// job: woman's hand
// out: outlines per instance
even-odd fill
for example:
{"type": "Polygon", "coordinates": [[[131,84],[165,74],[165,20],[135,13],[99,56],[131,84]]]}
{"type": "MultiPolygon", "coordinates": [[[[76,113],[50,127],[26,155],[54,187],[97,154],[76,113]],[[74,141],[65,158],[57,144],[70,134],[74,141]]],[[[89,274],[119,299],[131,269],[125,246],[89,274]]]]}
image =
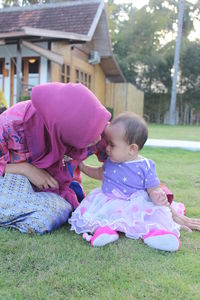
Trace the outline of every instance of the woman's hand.
{"type": "Polygon", "coordinates": [[[7,173],[19,174],[23,175],[27,177],[31,183],[40,189],[57,188],[59,188],[58,182],[46,171],[37,167],[36,167],[29,163],[23,162],[25,163],[13,164],[7,164],[5,170],[7,173]]]}
{"type": "Polygon", "coordinates": [[[183,215],[179,215],[171,206],[170,209],[172,213],[173,220],[180,225],[184,232],[185,231],[192,232],[190,231],[195,230],[200,231],[200,219],[190,218],[183,215]]]}
{"type": "Polygon", "coordinates": [[[28,169],[30,170],[25,176],[28,178],[31,183],[40,189],[57,188],[59,188],[58,182],[46,171],[42,169],[40,169],[32,165],[29,165],[28,169]]]}
{"type": "Polygon", "coordinates": [[[190,232],[194,230],[200,231],[200,219],[190,218],[183,215],[178,214],[170,205],[167,199],[165,192],[160,188],[155,188],[151,189],[148,189],[147,191],[152,201],[155,205],[162,205],[167,206],[170,210],[172,214],[173,221],[180,225],[183,231],[185,231],[190,232]]]}

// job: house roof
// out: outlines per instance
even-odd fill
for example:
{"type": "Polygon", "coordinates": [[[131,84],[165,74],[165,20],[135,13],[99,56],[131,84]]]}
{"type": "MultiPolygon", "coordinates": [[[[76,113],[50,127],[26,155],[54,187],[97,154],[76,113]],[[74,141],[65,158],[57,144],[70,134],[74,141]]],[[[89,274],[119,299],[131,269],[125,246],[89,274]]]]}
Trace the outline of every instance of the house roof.
{"type": "MultiPolygon", "coordinates": [[[[117,63],[113,58],[105,10],[103,0],[74,0],[62,3],[36,5],[31,5],[23,7],[13,7],[2,9],[0,9],[0,45],[5,42],[6,44],[15,43],[22,38],[32,42],[47,40],[65,40],[71,43],[85,43],[94,41],[96,36],[95,46],[96,45],[95,51],[99,51],[101,57],[105,58],[109,61],[110,69],[112,69],[113,76],[116,75],[117,81],[125,81],[124,77],[117,63]]],[[[102,63],[105,74],[109,71],[106,64],[102,63]]]]}
{"type": "Polygon", "coordinates": [[[31,35],[35,32],[41,35],[43,30],[52,31],[51,37],[58,37],[67,38],[69,33],[69,38],[71,37],[70,33],[74,35],[77,39],[79,37],[86,41],[91,39],[103,9],[103,0],[83,0],[81,1],[73,1],[62,3],[38,5],[31,5],[23,7],[12,7],[4,9],[0,9],[0,38],[9,38],[18,36],[31,35]]]}

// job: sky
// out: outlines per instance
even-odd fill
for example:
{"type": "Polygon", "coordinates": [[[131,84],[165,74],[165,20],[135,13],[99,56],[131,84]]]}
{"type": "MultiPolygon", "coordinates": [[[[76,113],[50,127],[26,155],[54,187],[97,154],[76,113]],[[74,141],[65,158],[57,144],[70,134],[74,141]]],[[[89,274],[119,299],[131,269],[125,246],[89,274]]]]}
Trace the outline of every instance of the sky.
{"type": "MultiPolygon", "coordinates": [[[[148,0],[115,0],[116,3],[120,3],[121,4],[126,3],[130,3],[132,2],[135,7],[139,9],[140,8],[148,3],[148,0]]],[[[196,0],[186,0],[194,4],[195,3],[198,1],[196,0]]]]}
{"type": "Polygon", "coordinates": [[[133,1],[129,0],[115,0],[115,3],[121,4],[125,3],[129,3],[133,2],[133,4],[135,7],[139,9],[140,8],[149,2],[147,1],[149,0],[131,0],[133,1]]]}

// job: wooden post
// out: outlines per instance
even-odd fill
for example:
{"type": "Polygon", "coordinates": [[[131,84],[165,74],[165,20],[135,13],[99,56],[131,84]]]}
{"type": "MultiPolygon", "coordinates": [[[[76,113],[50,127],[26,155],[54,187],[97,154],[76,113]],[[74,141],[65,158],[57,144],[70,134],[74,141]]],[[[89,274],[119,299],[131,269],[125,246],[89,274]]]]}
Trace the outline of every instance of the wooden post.
{"type": "Polygon", "coordinates": [[[17,71],[16,69],[17,73],[17,86],[16,101],[19,102],[21,94],[22,86],[22,63],[21,46],[21,41],[19,40],[17,44],[17,71]]]}

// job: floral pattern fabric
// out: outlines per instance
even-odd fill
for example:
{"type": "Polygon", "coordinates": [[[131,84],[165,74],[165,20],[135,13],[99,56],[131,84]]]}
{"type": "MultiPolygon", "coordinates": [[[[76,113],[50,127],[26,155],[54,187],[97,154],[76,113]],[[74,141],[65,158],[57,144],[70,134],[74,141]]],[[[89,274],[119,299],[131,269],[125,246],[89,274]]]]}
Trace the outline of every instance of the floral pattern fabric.
{"type": "Polygon", "coordinates": [[[17,163],[25,161],[30,162],[32,161],[28,149],[24,135],[23,123],[22,121],[24,113],[26,106],[25,102],[24,105],[16,105],[10,112],[6,111],[6,112],[1,114],[0,119],[0,173],[1,177],[4,173],[5,167],[7,163],[17,163]]]}

